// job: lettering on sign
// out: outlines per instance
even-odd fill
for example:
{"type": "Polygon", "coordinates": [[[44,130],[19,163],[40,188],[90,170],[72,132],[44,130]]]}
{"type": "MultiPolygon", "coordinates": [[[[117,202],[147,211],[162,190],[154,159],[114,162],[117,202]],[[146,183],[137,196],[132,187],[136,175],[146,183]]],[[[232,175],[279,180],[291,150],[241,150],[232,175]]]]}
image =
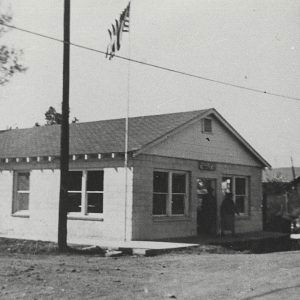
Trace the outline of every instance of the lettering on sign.
{"type": "Polygon", "coordinates": [[[216,166],[215,163],[211,162],[201,161],[199,161],[199,169],[202,170],[210,171],[214,171],[216,170],[216,166]]]}

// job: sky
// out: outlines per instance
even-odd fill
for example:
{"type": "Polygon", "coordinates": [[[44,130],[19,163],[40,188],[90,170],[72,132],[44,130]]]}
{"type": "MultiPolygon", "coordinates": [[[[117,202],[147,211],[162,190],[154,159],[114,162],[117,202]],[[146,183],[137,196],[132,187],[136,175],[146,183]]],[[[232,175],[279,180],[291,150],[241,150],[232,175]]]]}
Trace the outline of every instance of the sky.
{"type": "MultiPolygon", "coordinates": [[[[300,98],[300,0],[131,0],[130,33],[124,33],[119,55],[212,79],[292,97],[300,98]]],[[[115,58],[108,60],[103,54],[71,46],[70,113],[71,120],[75,115],[81,122],[126,117],[126,103],[129,98],[129,116],[136,116],[177,112],[204,109],[213,107],[274,167],[290,166],[291,155],[296,166],[300,166],[300,101],[256,93],[149,67],[115,58]]],[[[23,62],[28,68],[26,73],[16,75],[8,84],[0,87],[0,130],[9,127],[31,127],[37,122],[44,124],[44,114],[51,105],[60,111],[62,98],[62,43],[15,30],[11,30],[0,39],[0,44],[7,44],[24,50],[23,62]]],[[[105,51],[109,41],[108,29],[127,4],[128,0],[71,0],[71,42],[103,51],[105,51]]],[[[3,0],[5,5],[10,4],[14,19],[13,25],[57,38],[63,39],[63,0],[3,0]]]]}

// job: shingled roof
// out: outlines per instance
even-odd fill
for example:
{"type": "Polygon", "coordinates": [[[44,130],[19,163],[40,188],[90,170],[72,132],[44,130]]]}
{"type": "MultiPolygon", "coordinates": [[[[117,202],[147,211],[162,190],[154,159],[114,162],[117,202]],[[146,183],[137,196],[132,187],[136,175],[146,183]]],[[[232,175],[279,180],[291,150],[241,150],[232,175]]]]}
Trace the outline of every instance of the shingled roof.
{"type": "MultiPolygon", "coordinates": [[[[70,124],[70,154],[80,154],[103,153],[124,152],[125,144],[125,119],[120,119],[106,120],[91,122],[70,124]]],[[[14,129],[0,133],[0,158],[34,157],[41,156],[60,156],[60,125],[52,125],[22,129],[14,129]]],[[[138,150],[183,125],[211,111],[209,110],[202,110],[179,113],[146,116],[129,118],[129,140],[128,151],[133,151],[138,150]]]]}

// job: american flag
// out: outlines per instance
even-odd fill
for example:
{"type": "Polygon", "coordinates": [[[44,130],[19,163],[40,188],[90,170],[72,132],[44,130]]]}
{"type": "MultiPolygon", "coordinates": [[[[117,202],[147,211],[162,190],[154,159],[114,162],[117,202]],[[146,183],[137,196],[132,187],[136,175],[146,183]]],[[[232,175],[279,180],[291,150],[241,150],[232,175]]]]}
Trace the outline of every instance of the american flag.
{"type": "Polygon", "coordinates": [[[106,56],[106,58],[112,59],[114,56],[116,52],[120,50],[121,46],[122,33],[125,32],[129,32],[129,26],[130,6],[130,1],[127,6],[122,12],[118,20],[116,18],[115,23],[112,24],[110,29],[108,29],[109,37],[110,37],[110,41],[107,47],[106,56]]]}

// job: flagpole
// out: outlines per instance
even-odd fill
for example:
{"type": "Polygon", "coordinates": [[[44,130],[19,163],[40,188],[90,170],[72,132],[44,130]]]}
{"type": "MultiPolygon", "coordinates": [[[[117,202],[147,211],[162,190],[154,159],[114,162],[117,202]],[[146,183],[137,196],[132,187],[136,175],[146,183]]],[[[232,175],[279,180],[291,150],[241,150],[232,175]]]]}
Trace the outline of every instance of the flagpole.
{"type": "Polygon", "coordinates": [[[124,172],[125,176],[124,181],[125,181],[124,194],[125,192],[124,199],[124,241],[128,240],[127,239],[127,223],[128,189],[128,154],[129,128],[130,94],[130,59],[131,55],[130,26],[130,4],[130,0],[128,4],[125,8],[120,15],[119,20],[115,19],[115,23],[111,24],[111,31],[109,28],[108,30],[110,41],[107,47],[106,58],[112,59],[115,55],[116,51],[120,51],[122,34],[124,32],[128,32],[128,56],[129,58],[128,63],[127,86],[127,92],[126,111],[125,122],[124,145],[124,172]]]}
{"type": "MultiPolygon", "coordinates": [[[[131,12],[129,12],[129,16],[130,22],[128,33],[128,56],[129,58],[128,63],[127,84],[127,96],[126,107],[125,128],[125,153],[124,158],[125,180],[125,199],[124,228],[124,241],[128,240],[127,239],[127,219],[128,191],[128,155],[129,133],[129,123],[130,101],[130,69],[131,47],[131,41],[130,37],[131,25],[131,12]]],[[[130,2],[130,11],[132,7],[132,0],[130,2]]]]}

